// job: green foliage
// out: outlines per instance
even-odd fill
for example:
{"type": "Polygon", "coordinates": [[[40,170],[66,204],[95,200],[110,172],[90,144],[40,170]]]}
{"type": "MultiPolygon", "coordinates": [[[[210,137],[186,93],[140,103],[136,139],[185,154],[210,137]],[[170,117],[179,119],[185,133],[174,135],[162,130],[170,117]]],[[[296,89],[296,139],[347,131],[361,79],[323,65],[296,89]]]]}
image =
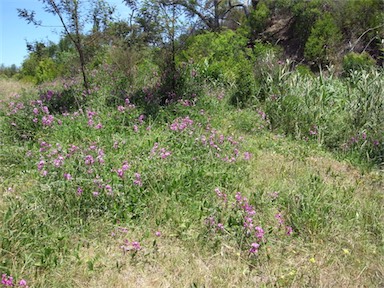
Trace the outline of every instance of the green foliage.
{"type": "Polygon", "coordinates": [[[61,70],[60,69],[54,61],[50,58],[46,58],[39,61],[35,71],[37,84],[54,80],[59,74],[57,73],[61,70]]]}
{"type": "Polygon", "coordinates": [[[245,107],[251,103],[255,103],[260,91],[259,90],[258,84],[255,78],[254,72],[252,68],[254,68],[248,63],[244,63],[244,64],[237,74],[236,80],[235,82],[236,88],[231,98],[231,104],[241,107],[245,107]]]}
{"type": "MultiPolygon", "coordinates": [[[[341,249],[345,245],[365,241],[356,262],[360,265],[354,271],[359,271],[372,259],[361,257],[368,248],[380,254],[382,225],[380,208],[383,200],[381,194],[370,190],[366,193],[357,193],[356,187],[368,179],[358,182],[347,167],[333,172],[333,166],[343,165],[336,161],[318,168],[315,160],[324,159],[314,144],[326,145],[341,154],[350,154],[378,164],[382,162],[383,124],[382,108],[383,81],[380,73],[355,72],[347,80],[321,75],[293,71],[290,63],[277,61],[276,54],[257,42],[253,53],[245,54],[253,61],[238,63],[237,94],[243,105],[252,107],[240,110],[228,105],[223,98],[233,96],[217,90],[212,83],[203,83],[199,80],[195,64],[180,62],[176,72],[180,74],[180,98],[158,109],[153,116],[140,106],[134,106],[126,93],[123,81],[125,76],[117,65],[105,65],[92,73],[92,97],[80,105],[83,112],[75,110],[62,114],[60,108],[64,106],[56,89],[43,87],[44,97],[15,98],[2,103],[1,114],[2,132],[23,135],[12,123],[25,126],[23,131],[33,131],[32,137],[1,138],[5,153],[0,153],[0,170],[5,176],[1,194],[0,263],[2,271],[16,275],[29,275],[33,286],[50,287],[68,286],[68,266],[77,271],[92,270],[85,282],[105,271],[116,274],[121,268],[113,257],[123,257],[118,261],[145,265],[164,258],[158,251],[175,245],[177,239],[186,250],[190,242],[193,250],[208,256],[230,249],[236,264],[263,268],[271,263],[280,268],[282,260],[298,254],[289,250],[302,248],[307,259],[315,252],[341,249]],[[135,261],[129,262],[129,251],[120,254],[121,244],[111,235],[111,225],[136,227],[144,244],[142,250],[134,252],[135,261]],[[265,130],[271,124],[274,130],[308,141],[293,141],[265,130]],[[96,246],[106,250],[108,255],[99,262],[93,251],[96,246]],[[164,237],[150,242],[153,231],[168,229],[164,237]],[[258,252],[249,252],[255,242],[260,246],[258,252]],[[256,235],[254,227],[263,228],[263,236],[256,235]],[[197,88],[199,93],[192,99],[187,97],[197,88]],[[106,101],[113,91],[116,101],[106,101]],[[351,177],[350,182],[337,182],[344,177],[351,177]],[[104,243],[99,240],[100,235],[107,235],[104,243]],[[47,123],[50,115],[54,117],[51,123],[47,123]],[[8,186],[16,191],[7,192],[8,186]],[[90,233],[97,230],[97,236],[90,233]]],[[[148,68],[159,68],[152,62],[140,61],[132,72],[145,71],[146,75],[131,84],[145,83],[146,76],[156,84],[161,77],[148,68]]],[[[154,85],[152,90],[142,87],[143,99],[159,88],[154,85]]],[[[284,284],[310,283],[284,278],[284,284]]],[[[378,256],[371,258],[379,263],[378,256]]]]}
{"type": "Polygon", "coordinates": [[[32,110],[37,107],[31,103],[32,97],[23,96],[20,100],[20,98],[15,101],[8,101],[0,111],[0,117],[6,117],[6,119],[0,123],[1,130],[3,134],[4,138],[13,141],[23,141],[34,138],[37,133],[42,130],[42,124],[32,120],[36,117],[32,110]]]}
{"type": "Polygon", "coordinates": [[[199,78],[210,80],[218,80],[229,83],[233,82],[236,77],[236,72],[240,67],[239,63],[242,63],[246,56],[244,52],[247,42],[246,38],[230,30],[227,30],[220,33],[205,33],[191,37],[187,40],[186,49],[179,54],[178,61],[187,62],[192,61],[196,67],[199,78]]]}
{"type": "Polygon", "coordinates": [[[343,57],[343,62],[342,64],[344,73],[348,75],[354,71],[369,70],[370,70],[374,67],[376,63],[374,59],[367,53],[366,52],[360,53],[350,52],[343,57]]]}
{"type": "Polygon", "coordinates": [[[0,67],[0,76],[4,76],[8,78],[10,78],[14,76],[18,73],[18,69],[15,64],[11,65],[12,66],[7,67],[3,64],[1,64],[0,67]]]}
{"type": "Polygon", "coordinates": [[[267,25],[269,19],[271,15],[269,8],[265,3],[261,2],[262,3],[258,4],[256,9],[251,11],[250,13],[249,20],[248,18],[250,28],[253,35],[256,35],[262,32],[263,32],[267,25]]]}
{"type": "MultiPolygon", "coordinates": [[[[342,26],[346,33],[354,35],[354,39],[358,37],[367,30],[384,24],[382,20],[384,16],[384,3],[380,0],[357,0],[355,1],[347,1],[339,3],[342,7],[340,7],[341,11],[340,18],[342,26]]],[[[366,31],[368,32],[364,37],[368,41],[374,37],[377,31],[381,31],[381,37],[383,37],[383,29],[376,30],[366,31]]]]}
{"type": "Polygon", "coordinates": [[[290,8],[294,16],[294,35],[298,38],[298,42],[300,46],[304,48],[304,46],[311,33],[312,28],[316,22],[318,18],[322,15],[322,10],[321,8],[325,1],[320,0],[310,1],[301,0],[299,1],[295,1],[290,8]]]}
{"type": "Polygon", "coordinates": [[[382,145],[383,141],[383,127],[384,120],[382,111],[383,99],[378,96],[382,94],[383,80],[379,73],[375,72],[368,73],[363,71],[353,73],[351,78],[344,81],[321,75],[317,77],[305,77],[296,73],[286,75],[280,80],[285,88],[282,93],[269,96],[266,100],[266,112],[273,128],[282,130],[286,133],[300,139],[311,140],[347,155],[352,155],[361,161],[380,165],[383,161],[382,145]]]}
{"type": "Polygon", "coordinates": [[[311,30],[311,33],[305,45],[304,54],[307,60],[322,65],[326,65],[330,63],[334,63],[337,58],[338,50],[342,36],[333,18],[330,14],[325,14],[323,17],[316,21],[316,22],[311,30]]]}

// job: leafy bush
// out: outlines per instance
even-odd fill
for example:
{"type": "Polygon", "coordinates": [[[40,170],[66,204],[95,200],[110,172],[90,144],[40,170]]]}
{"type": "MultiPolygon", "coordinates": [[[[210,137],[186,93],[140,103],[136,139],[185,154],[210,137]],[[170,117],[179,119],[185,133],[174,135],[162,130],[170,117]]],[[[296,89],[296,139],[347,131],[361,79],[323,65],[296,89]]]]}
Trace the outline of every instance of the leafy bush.
{"type": "Polygon", "coordinates": [[[360,53],[350,52],[343,57],[343,62],[342,64],[344,73],[347,75],[354,71],[368,70],[372,69],[375,65],[376,63],[374,59],[367,53],[366,52],[360,53]]]}
{"type": "Polygon", "coordinates": [[[244,63],[243,67],[238,71],[235,84],[236,86],[235,90],[230,99],[231,104],[236,105],[240,107],[244,107],[251,104],[256,102],[260,90],[250,63],[244,63]]]}
{"type": "Polygon", "coordinates": [[[241,68],[239,64],[245,59],[245,50],[248,40],[244,37],[231,30],[227,30],[220,33],[206,33],[195,36],[187,40],[186,48],[177,58],[178,62],[187,62],[192,61],[196,68],[198,77],[214,81],[219,80],[225,83],[232,83],[235,79],[237,69],[241,68]]]}
{"type": "Polygon", "coordinates": [[[334,63],[337,58],[337,49],[340,42],[342,38],[342,34],[337,26],[333,17],[327,12],[321,19],[317,20],[312,29],[311,28],[311,33],[305,45],[304,54],[308,61],[312,61],[318,64],[322,65],[326,65],[330,63],[334,63]]]}
{"type": "Polygon", "coordinates": [[[258,34],[264,31],[265,29],[271,13],[268,7],[265,3],[262,2],[258,4],[256,9],[251,11],[250,13],[249,20],[249,24],[251,31],[252,34],[256,36],[258,34]]]}
{"type": "Polygon", "coordinates": [[[292,1],[292,4],[288,5],[294,16],[294,22],[293,26],[294,34],[298,39],[299,44],[301,49],[303,49],[306,42],[311,33],[311,30],[318,18],[322,15],[322,11],[321,7],[324,1],[322,0],[315,0],[313,1],[292,1]]]}

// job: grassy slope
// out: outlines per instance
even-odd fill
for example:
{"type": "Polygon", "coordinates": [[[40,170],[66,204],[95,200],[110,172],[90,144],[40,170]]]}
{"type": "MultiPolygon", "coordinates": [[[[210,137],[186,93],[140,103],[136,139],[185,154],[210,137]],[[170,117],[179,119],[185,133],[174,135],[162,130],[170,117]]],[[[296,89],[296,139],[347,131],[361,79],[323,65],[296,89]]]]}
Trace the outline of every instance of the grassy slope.
{"type": "MultiPolygon", "coordinates": [[[[25,258],[12,257],[6,266],[12,274],[26,278],[32,287],[253,287],[257,286],[298,287],[378,287],[384,278],[383,227],[384,185],[382,171],[362,171],[309,144],[291,140],[264,130],[252,131],[252,119],[258,119],[258,114],[247,110],[239,111],[215,101],[200,119],[211,118],[211,125],[224,134],[244,138],[242,149],[254,154],[249,162],[232,166],[233,178],[217,180],[216,175],[221,175],[224,166],[198,162],[204,168],[213,168],[202,176],[202,180],[212,179],[212,183],[201,183],[191,180],[191,191],[229,182],[225,188],[230,198],[238,191],[247,196],[256,208],[258,220],[272,231],[267,244],[260,249],[258,257],[251,257],[240,247],[239,240],[229,228],[225,235],[206,235],[202,219],[194,218],[195,210],[182,206],[189,202],[177,202],[174,194],[158,195],[151,207],[139,220],[115,224],[103,217],[95,218],[93,223],[84,230],[75,232],[72,227],[55,227],[55,217],[46,215],[39,207],[39,198],[29,191],[38,191],[44,187],[24,156],[27,150],[37,148],[30,144],[2,144],[1,159],[1,195],[7,199],[1,206],[4,212],[9,205],[13,214],[6,219],[21,217],[26,211],[16,208],[20,200],[20,207],[35,208],[35,215],[43,221],[51,219],[46,232],[30,243],[40,242],[60,246],[51,239],[64,239],[64,247],[54,264],[41,267],[34,263],[33,253],[29,254],[22,236],[14,236],[14,247],[25,258]],[[288,237],[273,223],[274,215],[280,211],[295,232],[288,237]],[[125,239],[139,239],[143,249],[137,253],[122,253],[121,246],[125,239]],[[158,229],[163,233],[159,238],[153,234],[158,229]],[[270,195],[277,191],[279,196],[275,199],[270,195]],[[167,218],[162,217],[168,210],[171,215],[167,218]],[[127,227],[128,231],[123,231],[115,227],[127,227]],[[30,196],[23,198],[24,193],[30,196]]],[[[192,152],[177,151],[177,142],[171,142],[165,125],[154,123],[152,132],[144,132],[137,136],[126,131],[119,131],[105,123],[99,134],[88,134],[84,131],[72,137],[80,142],[97,140],[104,144],[111,135],[116,138],[129,134],[130,145],[125,152],[106,152],[112,158],[124,159],[127,154],[141,153],[145,147],[144,142],[162,141],[171,145],[173,154],[181,158],[192,152]]],[[[62,132],[56,131],[46,137],[51,141],[66,143],[75,130],[65,123],[62,132]]],[[[178,171],[160,165],[158,171],[152,171],[155,177],[161,178],[164,173],[175,171],[175,177],[182,177],[183,159],[174,159],[172,163],[178,171]]],[[[192,107],[176,113],[197,115],[201,107],[192,107]]],[[[207,201],[215,201],[213,189],[207,189],[207,201]]],[[[37,220],[26,218],[30,226],[39,225],[37,220]]],[[[100,111],[101,119],[108,119],[108,111],[100,111]]],[[[190,186],[166,186],[177,190],[190,186]]],[[[209,209],[218,208],[213,204],[209,209]]]]}

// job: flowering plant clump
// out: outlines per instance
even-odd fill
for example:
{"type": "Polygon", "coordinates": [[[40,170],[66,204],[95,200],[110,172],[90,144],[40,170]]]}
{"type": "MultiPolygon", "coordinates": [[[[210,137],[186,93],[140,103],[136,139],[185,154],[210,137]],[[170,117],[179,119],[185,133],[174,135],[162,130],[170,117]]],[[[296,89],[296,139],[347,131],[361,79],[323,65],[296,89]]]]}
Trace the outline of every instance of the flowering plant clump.
{"type": "Polygon", "coordinates": [[[135,241],[131,242],[126,239],[124,240],[124,244],[120,247],[123,251],[125,253],[130,251],[135,252],[140,251],[142,248],[139,242],[137,241],[135,241]]]}
{"type": "MultiPolygon", "coordinates": [[[[215,192],[219,205],[217,208],[215,215],[211,215],[205,219],[205,223],[211,233],[219,235],[217,233],[225,231],[232,239],[237,239],[241,249],[248,252],[251,255],[256,255],[259,251],[267,242],[266,234],[265,230],[260,223],[256,209],[249,201],[247,197],[243,196],[239,191],[233,196],[226,194],[219,188],[215,188],[215,192]]],[[[280,228],[284,229],[286,235],[291,235],[293,231],[292,227],[285,225],[285,222],[281,213],[279,213],[274,216],[278,223],[274,230],[273,227],[268,227],[269,237],[273,236],[272,231],[274,231],[275,236],[278,237],[278,231],[280,228]]]]}
{"type": "MultiPolygon", "coordinates": [[[[2,274],[1,285],[2,285],[1,287],[14,287],[17,285],[14,283],[14,279],[13,277],[6,274],[2,274]]],[[[27,281],[23,279],[21,279],[18,283],[17,287],[21,287],[28,288],[27,281]]]]}

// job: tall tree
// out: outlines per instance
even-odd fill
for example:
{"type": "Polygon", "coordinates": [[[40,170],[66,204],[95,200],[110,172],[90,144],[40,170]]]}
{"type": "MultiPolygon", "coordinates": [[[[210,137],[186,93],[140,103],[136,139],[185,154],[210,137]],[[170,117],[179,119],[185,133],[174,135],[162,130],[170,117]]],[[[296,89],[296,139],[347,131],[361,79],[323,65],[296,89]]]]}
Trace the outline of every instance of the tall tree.
{"type": "Polygon", "coordinates": [[[208,29],[212,31],[217,31],[221,29],[222,24],[227,18],[230,13],[233,9],[242,9],[248,18],[249,13],[248,6],[241,2],[236,0],[233,1],[229,0],[163,0],[164,3],[181,6],[190,17],[198,17],[204,24],[208,29]]]}
{"type": "MultiPolygon", "coordinates": [[[[89,91],[89,83],[86,68],[86,62],[84,45],[83,40],[83,34],[84,26],[88,17],[81,12],[85,10],[85,1],[81,0],[39,0],[44,6],[45,11],[58,17],[60,21],[64,33],[72,42],[78,54],[81,72],[83,79],[83,85],[86,91],[89,91]]],[[[97,27],[100,23],[100,19],[104,19],[105,9],[101,9],[109,6],[104,5],[103,7],[104,0],[93,0],[94,7],[98,7],[98,9],[94,9],[87,13],[93,13],[88,19],[92,19],[97,27]]],[[[41,21],[37,20],[35,11],[29,11],[26,9],[18,9],[18,15],[29,23],[32,23],[37,26],[44,26],[41,21]]]]}

